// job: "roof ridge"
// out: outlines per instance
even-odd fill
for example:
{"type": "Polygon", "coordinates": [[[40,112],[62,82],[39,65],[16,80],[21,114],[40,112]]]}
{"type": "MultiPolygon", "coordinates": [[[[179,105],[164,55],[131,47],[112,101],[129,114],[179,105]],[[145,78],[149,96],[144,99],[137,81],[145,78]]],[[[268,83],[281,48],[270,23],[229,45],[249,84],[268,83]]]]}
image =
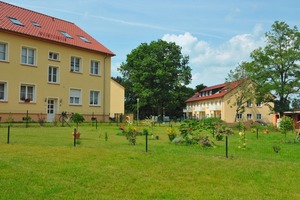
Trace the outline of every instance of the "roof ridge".
{"type": "Polygon", "coordinates": [[[38,12],[15,5],[0,1],[0,29],[37,38],[48,40],[77,47],[99,52],[108,54],[115,57],[115,54],[102,44],[98,41],[91,35],[72,22],[38,12]],[[15,18],[22,24],[15,23],[9,18],[15,18]],[[42,28],[38,30],[36,27],[42,28]],[[33,24],[37,22],[37,25],[33,24]]]}
{"type": "Polygon", "coordinates": [[[24,10],[30,12],[45,16],[47,17],[61,21],[63,21],[71,24],[75,24],[76,23],[72,22],[62,19],[55,17],[39,12],[25,8],[18,5],[11,4],[6,2],[0,1],[0,3],[1,3],[11,6],[16,7],[16,8],[24,10]]]}

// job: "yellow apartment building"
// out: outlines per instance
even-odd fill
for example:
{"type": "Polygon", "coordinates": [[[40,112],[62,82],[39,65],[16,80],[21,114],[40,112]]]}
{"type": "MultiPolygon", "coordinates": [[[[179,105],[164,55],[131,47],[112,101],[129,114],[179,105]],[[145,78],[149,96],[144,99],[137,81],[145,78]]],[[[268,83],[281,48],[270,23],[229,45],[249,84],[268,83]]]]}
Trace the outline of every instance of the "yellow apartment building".
{"type": "Polygon", "coordinates": [[[228,84],[220,84],[204,88],[186,101],[186,107],[183,112],[184,112],[186,117],[190,119],[199,119],[211,117],[216,117],[228,123],[233,123],[239,121],[261,121],[270,124],[274,125],[275,121],[275,115],[271,113],[270,107],[274,107],[274,103],[266,103],[251,101],[247,101],[244,106],[245,108],[244,112],[236,114],[236,107],[232,103],[228,103],[234,101],[233,99],[238,90],[243,89],[240,87],[240,83],[235,82],[228,87],[228,84]]]}
{"type": "Polygon", "coordinates": [[[110,113],[110,117],[114,118],[116,117],[120,118],[121,115],[124,115],[125,110],[124,106],[125,102],[125,88],[117,82],[115,80],[111,79],[111,96],[110,113]]]}
{"type": "Polygon", "coordinates": [[[21,121],[27,111],[32,120],[36,121],[42,118],[46,121],[53,121],[57,119],[62,112],[83,114],[88,122],[93,115],[99,121],[107,121],[111,112],[110,110],[111,88],[111,59],[115,54],[73,23],[39,13],[9,4],[4,2],[0,2],[0,120],[3,122],[8,120],[21,121]]]}

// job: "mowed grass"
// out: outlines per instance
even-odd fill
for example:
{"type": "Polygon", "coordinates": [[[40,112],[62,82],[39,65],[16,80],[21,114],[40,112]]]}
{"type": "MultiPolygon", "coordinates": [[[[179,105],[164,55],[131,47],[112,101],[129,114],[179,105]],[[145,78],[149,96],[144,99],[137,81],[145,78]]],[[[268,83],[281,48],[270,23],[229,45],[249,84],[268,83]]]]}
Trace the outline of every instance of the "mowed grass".
{"type": "MultiPolygon", "coordinates": [[[[71,133],[74,129],[67,127],[40,127],[20,128],[12,127],[10,131],[10,144],[7,144],[7,127],[1,126],[0,131],[0,199],[124,199],[273,199],[300,199],[299,181],[300,173],[300,143],[294,143],[294,134],[290,133],[286,137],[281,133],[260,134],[257,140],[256,133],[246,132],[247,150],[238,149],[240,143],[238,134],[229,136],[228,159],[225,155],[225,141],[215,141],[215,148],[203,148],[196,146],[175,145],[169,142],[167,135],[167,125],[155,126],[153,132],[159,136],[159,140],[148,138],[148,152],[146,152],[145,136],[138,136],[136,146],[130,145],[124,136],[116,135],[121,132],[116,125],[100,124],[97,129],[92,126],[83,126],[78,129],[82,133],[78,144],[74,147],[71,133]],[[276,154],[273,149],[275,145],[282,149],[276,154]]],[[[141,130],[145,127],[138,126],[141,130]]]]}

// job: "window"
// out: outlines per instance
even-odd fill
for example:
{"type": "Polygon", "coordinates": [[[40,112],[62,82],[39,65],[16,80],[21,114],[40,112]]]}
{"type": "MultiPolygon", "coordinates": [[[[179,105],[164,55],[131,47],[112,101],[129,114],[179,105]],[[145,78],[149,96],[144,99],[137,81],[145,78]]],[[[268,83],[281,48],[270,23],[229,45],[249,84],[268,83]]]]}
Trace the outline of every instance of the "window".
{"type": "Polygon", "coordinates": [[[99,105],[99,101],[100,97],[99,99],[100,94],[99,96],[100,92],[98,91],[90,91],[90,105],[99,105]]]}
{"type": "Polygon", "coordinates": [[[71,35],[68,34],[68,33],[64,31],[60,31],[62,35],[68,38],[73,39],[71,35]]]}
{"type": "Polygon", "coordinates": [[[247,101],[247,107],[252,107],[252,102],[251,101],[247,101]]]}
{"type": "Polygon", "coordinates": [[[47,57],[51,60],[55,60],[58,61],[59,59],[59,54],[58,53],[50,52],[49,53],[49,57],[47,57]]]}
{"type": "Polygon", "coordinates": [[[258,107],[262,107],[262,103],[261,102],[257,102],[256,105],[258,107]]]}
{"type": "Polygon", "coordinates": [[[83,36],[78,36],[80,39],[87,43],[91,43],[88,39],[83,36]]]}
{"type": "Polygon", "coordinates": [[[256,117],[257,120],[261,120],[262,119],[262,115],[261,114],[257,114],[256,117]]]}
{"type": "Polygon", "coordinates": [[[35,87],[34,85],[30,85],[22,84],[21,87],[20,96],[20,100],[23,101],[27,102],[34,101],[35,99],[35,87]]]}
{"type": "Polygon", "coordinates": [[[22,47],[22,64],[33,65],[35,65],[35,53],[36,55],[35,49],[24,47],[22,47]]]}
{"type": "Polygon", "coordinates": [[[0,61],[6,61],[7,59],[7,44],[3,43],[0,43],[0,61]]]}
{"type": "Polygon", "coordinates": [[[58,77],[59,79],[59,72],[58,67],[50,66],[49,65],[48,76],[48,82],[53,83],[57,83],[59,82],[58,77]]]}
{"type": "Polygon", "coordinates": [[[242,119],[242,114],[240,113],[239,112],[236,116],[237,119],[242,119]]]}
{"type": "Polygon", "coordinates": [[[252,114],[247,114],[247,120],[251,120],[252,118],[252,114]]]}
{"type": "Polygon", "coordinates": [[[32,21],[31,23],[35,26],[41,28],[41,25],[39,23],[32,21]]]}
{"type": "Polygon", "coordinates": [[[90,74],[97,75],[101,74],[100,73],[100,68],[99,70],[100,66],[100,62],[98,61],[93,61],[92,59],[90,67],[90,74]]]}
{"type": "Polygon", "coordinates": [[[71,71],[76,72],[80,72],[81,70],[81,59],[77,57],[73,57],[72,55],[71,60],[71,71]]]}
{"type": "Polygon", "coordinates": [[[13,24],[21,26],[24,26],[19,20],[15,18],[9,17],[9,19],[13,24]]]}
{"type": "Polygon", "coordinates": [[[7,83],[3,82],[0,82],[0,101],[4,101],[7,100],[7,93],[6,95],[7,91],[7,83]]]}
{"type": "Polygon", "coordinates": [[[81,103],[81,90],[79,89],[70,89],[70,104],[76,105],[80,105],[81,103]]]}

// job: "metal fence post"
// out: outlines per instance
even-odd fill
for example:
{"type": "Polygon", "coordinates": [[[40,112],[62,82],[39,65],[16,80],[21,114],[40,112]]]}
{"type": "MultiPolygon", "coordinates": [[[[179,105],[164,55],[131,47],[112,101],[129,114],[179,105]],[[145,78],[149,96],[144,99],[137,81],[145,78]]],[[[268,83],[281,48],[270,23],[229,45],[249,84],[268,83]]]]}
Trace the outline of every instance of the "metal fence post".
{"type": "Polygon", "coordinates": [[[228,136],[226,134],[226,158],[228,158],[228,136]]]}
{"type": "Polygon", "coordinates": [[[11,143],[10,142],[10,126],[8,126],[8,131],[7,140],[7,144],[11,143]]]}
{"type": "Polygon", "coordinates": [[[76,135],[77,131],[75,127],[74,129],[74,148],[76,145],[76,135]]]}

